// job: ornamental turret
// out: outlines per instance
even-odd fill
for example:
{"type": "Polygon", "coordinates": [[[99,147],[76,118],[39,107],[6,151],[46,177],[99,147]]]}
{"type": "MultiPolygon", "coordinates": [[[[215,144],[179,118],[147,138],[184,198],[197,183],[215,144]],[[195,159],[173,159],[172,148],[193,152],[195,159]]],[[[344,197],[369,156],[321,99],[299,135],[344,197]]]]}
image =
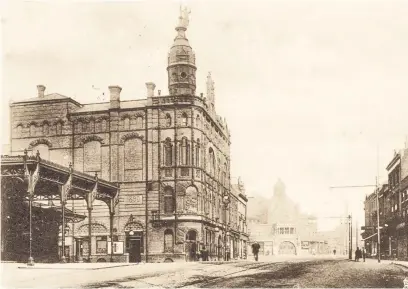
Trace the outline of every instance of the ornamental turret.
{"type": "Polygon", "coordinates": [[[168,55],[168,65],[167,69],[168,73],[168,86],[170,95],[195,95],[196,85],[196,76],[195,55],[185,35],[189,22],[189,16],[190,12],[186,8],[182,9],[180,6],[180,13],[179,22],[176,28],[177,35],[168,55]]]}

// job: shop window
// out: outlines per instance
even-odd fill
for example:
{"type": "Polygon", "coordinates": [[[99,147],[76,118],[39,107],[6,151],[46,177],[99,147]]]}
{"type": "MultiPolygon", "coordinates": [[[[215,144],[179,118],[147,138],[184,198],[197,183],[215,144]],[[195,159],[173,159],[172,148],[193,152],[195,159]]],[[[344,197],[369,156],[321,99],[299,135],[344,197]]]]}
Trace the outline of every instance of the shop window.
{"type": "Polygon", "coordinates": [[[99,254],[106,254],[107,252],[107,237],[105,236],[97,236],[96,239],[96,253],[99,254]]]}

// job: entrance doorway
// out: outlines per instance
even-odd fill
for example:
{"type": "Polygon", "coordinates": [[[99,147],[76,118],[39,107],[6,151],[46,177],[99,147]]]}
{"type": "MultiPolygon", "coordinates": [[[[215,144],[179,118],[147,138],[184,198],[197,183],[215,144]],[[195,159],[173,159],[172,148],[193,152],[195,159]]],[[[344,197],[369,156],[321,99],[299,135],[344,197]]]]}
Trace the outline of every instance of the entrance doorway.
{"type": "Polygon", "coordinates": [[[141,255],[143,251],[143,232],[139,232],[129,231],[131,232],[127,233],[126,239],[126,243],[127,251],[129,254],[129,262],[132,263],[137,263],[141,262],[141,255]]]}
{"type": "Polygon", "coordinates": [[[187,260],[185,261],[188,261],[193,262],[191,261],[196,261],[197,247],[196,241],[197,237],[197,235],[196,231],[192,230],[191,230],[187,232],[186,237],[185,248],[186,258],[187,260]]]}
{"type": "Polygon", "coordinates": [[[279,254],[282,255],[296,255],[296,249],[295,245],[291,242],[287,241],[283,241],[279,246],[279,254]]]}

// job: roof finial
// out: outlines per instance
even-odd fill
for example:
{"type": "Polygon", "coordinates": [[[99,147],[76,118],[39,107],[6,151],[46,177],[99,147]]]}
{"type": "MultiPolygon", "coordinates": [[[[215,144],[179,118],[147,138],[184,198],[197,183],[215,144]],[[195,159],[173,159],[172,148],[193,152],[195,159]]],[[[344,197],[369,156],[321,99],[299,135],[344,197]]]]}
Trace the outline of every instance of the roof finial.
{"type": "Polygon", "coordinates": [[[178,28],[182,28],[187,29],[187,28],[189,24],[189,14],[192,12],[186,7],[183,8],[182,4],[180,4],[180,10],[179,23],[178,28]]]}

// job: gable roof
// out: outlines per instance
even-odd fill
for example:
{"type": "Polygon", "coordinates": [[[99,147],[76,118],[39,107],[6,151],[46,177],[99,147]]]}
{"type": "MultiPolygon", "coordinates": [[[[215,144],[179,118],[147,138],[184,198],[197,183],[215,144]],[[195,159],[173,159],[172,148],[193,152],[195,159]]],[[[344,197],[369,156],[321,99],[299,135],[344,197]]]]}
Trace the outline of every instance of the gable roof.
{"type": "Polygon", "coordinates": [[[12,105],[15,104],[25,103],[40,102],[46,101],[65,100],[71,102],[77,105],[77,106],[81,106],[81,104],[69,97],[62,95],[58,93],[50,93],[52,94],[48,94],[43,97],[35,97],[17,101],[13,102],[12,105]]]}

